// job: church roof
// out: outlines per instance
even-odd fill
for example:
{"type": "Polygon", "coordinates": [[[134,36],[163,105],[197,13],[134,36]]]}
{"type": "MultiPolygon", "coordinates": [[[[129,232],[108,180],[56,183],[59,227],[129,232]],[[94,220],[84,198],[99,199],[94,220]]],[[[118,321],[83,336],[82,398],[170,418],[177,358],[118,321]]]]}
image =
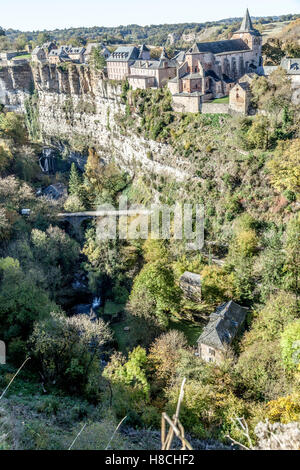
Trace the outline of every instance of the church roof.
{"type": "Polygon", "coordinates": [[[232,40],[227,40],[211,42],[207,42],[195,43],[193,47],[189,49],[188,53],[205,53],[209,52],[215,54],[225,53],[228,52],[247,51],[250,49],[243,40],[239,39],[230,39],[232,40]]]}
{"type": "Polygon", "coordinates": [[[244,17],[239,31],[244,32],[248,31],[252,31],[254,30],[251,19],[248,8],[247,9],[244,17]]]}

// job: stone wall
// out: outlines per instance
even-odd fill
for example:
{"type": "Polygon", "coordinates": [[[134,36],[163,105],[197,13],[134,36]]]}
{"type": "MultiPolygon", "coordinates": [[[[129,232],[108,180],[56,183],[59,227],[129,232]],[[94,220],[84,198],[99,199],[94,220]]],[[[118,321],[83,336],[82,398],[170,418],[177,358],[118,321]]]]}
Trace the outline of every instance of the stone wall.
{"type": "Polygon", "coordinates": [[[28,62],[16,64],[10,64],[2,65],[0,61],[0,103],[5,105],[10,111],[22,112],[25,110],[24,105],[25,101],[33,90],[34,86],[32,70],[28,62]]]}
{"type": "Polygon", "coordinates": [[[229,104],[225,103],[213,103],[207,102],[209,103],[202,103],[201,110],[202,113],[205,114],[207,113],[212,114],[228,114],[229,110],[229,104]]]}
{"type": "Polygon", "coordinates": [[[173,107],[174,111],[179,112],[188,112],[195,113],[200,112],[201,106],[201,96],[199,95],[194,95],[186,93],[187,94],[183,94],[173,95],[173,107]]]}

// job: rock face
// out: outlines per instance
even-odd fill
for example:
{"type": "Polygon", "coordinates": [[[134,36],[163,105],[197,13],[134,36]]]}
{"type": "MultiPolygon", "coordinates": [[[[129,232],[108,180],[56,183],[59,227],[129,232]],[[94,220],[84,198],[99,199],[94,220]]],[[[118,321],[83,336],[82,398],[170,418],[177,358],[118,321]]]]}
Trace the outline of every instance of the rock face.
{"type": "Polygon", "coordinates": [[[24,64],[21,64],[0,66],[0,103],[5,105],[10,111],[22,112],[25,110],[24,105],[25,100],[29,97],[34,88],[34,86],[32,70],[28,62],[24,64]]]}
{"type": "Polygon", "coordinates": [[[76,161],[82,169],[86,160],[81,156],[88,147],[95,147],[104,162],[114,161],[122,168],[133,174],[138,173],[157,174],[167,176],[179,181],[184,181],[193,175],[193,169],[190,163],[174,154],[172,147],[134,135],[123,135],[118,124],[118,118],[126,111],[121,99],[122,90],[120,84],[106,80],[84,65],[72,65],[65,68],[51,64],[28,64],[23,66],[2,67],[0,74],[0,102],[18,111],[24,111],[24,103],[34,88],[38,97],[38,110],[39,122],[43,140],[46,145],[53,145],[62,149],[67,146],[70,150],[70,160],[76,161]]]}

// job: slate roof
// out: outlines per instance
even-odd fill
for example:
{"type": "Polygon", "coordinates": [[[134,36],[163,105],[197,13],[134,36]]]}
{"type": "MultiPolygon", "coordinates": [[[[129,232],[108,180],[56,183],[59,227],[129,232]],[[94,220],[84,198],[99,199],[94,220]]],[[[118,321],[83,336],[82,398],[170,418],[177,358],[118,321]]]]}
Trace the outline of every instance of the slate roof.
{"type": "Polygon", "coordinates": [[[227,40],[211,42],[207,42],[195,43],[193,47],[189,49],[188,53],[208,53],[219,54],[229,52],[246,51],[250,50],[246,43],[241,39],[230,39],[232,40],[227,40]]]}
{"type": "Polygon", "coordinates": [[[140,52],[139,48],[132,46],[126,47],[128,46],[121,46],[117,48],[115,52],[113,52],[107,60],[109,62],[113,61],[114,62],[125,62],[137,60],[139,56],[140,52]]]}
{"type": "Polygon", "coordinates": [[[209,70],[205,72],[205,76],[206,76],[210,77],[214,79],[214,81],[220,81],[220,79],[213,70],[209,70]]]}
{"type": "Polygon", "coordinates": [[[39,51],[43,51],[43,50],[40,46],[36,46],[32,51],[32,55],[36,55],[39,51]]]}
{"type": "Polygon", "coordinates": [[[229,77],[225,74],[222,74],[222,80],[226,83],[234,83],[234,80],[229,77]]]}
{"type": "Polygon", "coordinates": [[[165,68],[164,64],[167,60],[168,66],[169,67],[176,67],[176,65],[173,60],[168,59],[152,60],[142,60],[140,59],[135,61],[132,65],[133,68],[138,68],[154,70],[162,68],[165,68]]]}
{"type": "Polygon", "coordinates": [[[185,51],[181,51],[171,60],[178,62],[178,63],[182,63],[185,62],[186,57],[186,53],[185,51]]]}
{"type": "Polygon", "coordinates": [[[297,75],[299,74],[300,76],[300,58],[282,58],[280,66],[284,69],[285,69],[288,74],[292,74],[292,75],[296,74],[297,75]]]}
{"type": "Polygon", "coordinates": [[[264,75],[266,76],[270,75],[273,71],[277,70],[279,66],[259,66],[257,69],[257,73],[260,75],[264,75]]]}
{"type": "Polygon", "coordinates": [[[247,9],[244,17],[240,28],[239,31],[244,32],[248,31],[252,31],[254,30],[251,19],[248,9],[247,7],[247,9]]]}
{"type": "Polygon", "coordinates": [[[204,77],[199,73],[188,73],[180,78],[184,79],[182,80],[187,79],[196,79],[204,77]]]}
{"type": "Polygon", "coordinates": [[[208,324],[204,329],[197,342],[213,347],[220,350],[224,350],[227,345],[231,344],[233,340],[236,336],[240,327],[241,327],[245,320],[247,311],[242,307],[231,300],[230,302],[225,303],[218,307],[215,312],[210,315],[210,319],[208,324]]]}
{"type": "Polygon", "coordinates": [[[67,52],[64,49],[60,48],[58,49],[52,49],[49,54],[49,57],[57,56],[67,58],[68,56],[67,52]]]}
{"type": "Polygon", "coordinates": [[[81,54],[85,52],[85,48],[83,47],[71,47],[68,52],[70,54],[81,54]]]}

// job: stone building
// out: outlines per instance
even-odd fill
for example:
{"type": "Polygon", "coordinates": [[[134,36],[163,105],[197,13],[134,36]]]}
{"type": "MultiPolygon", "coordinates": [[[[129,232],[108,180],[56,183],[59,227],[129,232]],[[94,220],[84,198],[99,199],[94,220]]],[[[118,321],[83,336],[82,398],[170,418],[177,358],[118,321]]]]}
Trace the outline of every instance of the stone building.
{"type": "Polygon", "coordinates": [[[134,89],[137,88],[162,87],[167,83],[169,79],[175,77],[176,73],[176,62],[168,58],[164,48],[159,60],[151,60],[150,55],[150,51],[144,44],[139,48],[134,46],[128,47],[121,46],[107,59],[107,71],[109,79],[118,80],[128,79],[129,83],[134,89]]]}
{"type": "Polygon", "coordinates": [[[46,42],[41,46],[45,53],[46,57],[47,59],[49,55],[49,54],[53,49],[57,49],[57,46],[55,42],[53,41],[49,41],[47,42],[46,42]]]}
{"type": "Polygon", "coordinates": [[[168,86],[171,92],[176,98],[177,107],[182,96],[182,103],[187,102],[187,95],[196,93],[201,95],[201,101],[204,102],[217,98],[223,97],[228,95],[235,82],[246,73],[256,71],[262,62],[261,50],[262,44],[262,38],[259,32],[253,28],[250,16],[247,10],[239,30],[234,34],[230,40],[196,43],[183,55],[179,56],[184,61],[178,66],[176,77],[169,82],[168,86]]]}
{"type": "Polygon", "coordinates": [[[161,87],[167,84],[168,80],[176,76],[176,62],[168,58],[164,48],[159,60],[147,60],[139,59],[132,64],[130,68],[130,75],[128,76],[128,80],[129,84],[135,88],[136,82],[136,77],[143,77],[144,82],[142,85],[144,86],[136,86],[136,88],[161,87]]]}
{"type": "Polygon", "coordinates": [[[88,63],[93,49],[98,48],[105,59],[107,60],[110,55],[110,51],[107,48],[107,47],[100,43],[88,43],[86,46],[84,54],[84,62],[87,63],[88,63]]]}
{"type": "Polygon", "coordinates": [[[49,54],[48,57],[48,59],[49,63],[54,64],[58,64],[64,62],[70,62],[71,60],[68,54],[65,50],[65,49],[61,47],[58,49],[52,49],[49,54]]]}
{"type": "Polygon", "coordinates": [[[46,55],[44,49],[41,47],[37,46],[32,52],[31,57],[32,61],[36,63],[39,62],[45,61],[46,59],[46,55]]]}
{"type": "Polygon", "coordinates": [[[219,365],[223,360],[229,347],[242,331],[244,327],[247,313],[247,309],[244,308],[232,301],[220,305],[213,314],[211,314],[207,325],[204,329],[197,342],[198,346],[198,353],[201,358],[207,362],[215,362],[219,365]]]}
{"type": "Polygon", "coordinates": [[[110,56],[107,60],[107,68],[108,78],[114,80],[123,80],[127,78],[131,73],[130,69],[136,60],[150,60],[150,52],[148,48],[143,44],[140,48],[133,46],[121,46],[116,49],[110,56]]]}
{"type": "Polygon", "coordinates": [[[186,271],[180,278],[179,283],[180,287],[184,294],[186,298],[198,302],[196,301],[201,301],[201,276],[198,274],[193,273],[186,271]]]}
{"type": "Polygon", "coordinates": [[[77,63],[84,63],[84,58],[85,48],[83,47],[70,47],[67,53],[72,62],[77,63]]]}
{"type": "Polygon", "coordinates": [[[246,115],[248,114],[251,102],[251,91],[250,87],[251,83],[257,74],[253,73],[249,73],[241,77],[237,83],[233,87],[230,91],[229,96],[229,108],[231,111],[241,113],[246,115]]]}
{"type": "Polygon", "coordinates": [[[286,71],[288,77],[291,81],[292,91],[292,103],[296,105],[300,105],[300,58],[292,58],[286,57],[281,60],[280,66],[263,66],[259,68],[258,72],[260,75],[269,76],[272,72],[276,70],[280,67],[286,71]]]}

